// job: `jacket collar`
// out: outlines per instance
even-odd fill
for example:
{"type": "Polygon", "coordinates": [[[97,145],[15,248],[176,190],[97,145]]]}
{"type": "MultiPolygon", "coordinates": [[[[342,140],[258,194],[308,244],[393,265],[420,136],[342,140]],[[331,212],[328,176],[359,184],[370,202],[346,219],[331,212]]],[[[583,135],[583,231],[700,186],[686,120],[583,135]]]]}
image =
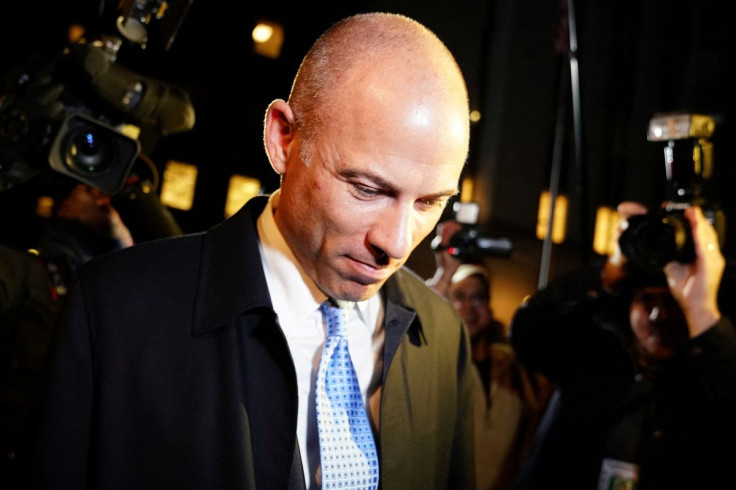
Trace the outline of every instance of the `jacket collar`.
{"type": "Polygon", "coordinates": [[[385,327],[384,359],[383,368],[383,378],[385,378],[393,357],[397,350],[404,336],[407,335],[409,342],[416,346],[427,342],[420,321],[416,321],[418,314],[407,299],[407,295],[403,292],[405,276],[412,274],[402,268],[387,281],[382,291],[386,306],[384,323],[385,327]]]}
{"type": "Polygon", "coordinates": [[[258,217],[265,207],[268,200],[268,196],[258,196],[248,201],[236,214],[217,225],[204,234],[201,253],[199,281],[194,308],[193,334],[197,335],[209,332],[228,323],[237,317],[257,309],[266,309],[273,310],[261,262],[256,224],[258,217]]]}
{"type": "MultiPolygon", "coordinates": [[[[268,196],[258,196],[251,199],[234,215],[206,232],[203,237],[199,279],[194,307],[193,335],[204,334],[229,323],[239,316],[266,310],[274,314],[261,261],[256,223],[268,200],[268,196]]],[[[409,333],[411,343],[418,345],[424,341],[420,323],[414,321],[417,312],[406,301],[401,279],[408,272],[401,269],[388,280],[382,291],[386,306],[386,351],[388,361],[412,323],[415,327],[409,333]]]]}

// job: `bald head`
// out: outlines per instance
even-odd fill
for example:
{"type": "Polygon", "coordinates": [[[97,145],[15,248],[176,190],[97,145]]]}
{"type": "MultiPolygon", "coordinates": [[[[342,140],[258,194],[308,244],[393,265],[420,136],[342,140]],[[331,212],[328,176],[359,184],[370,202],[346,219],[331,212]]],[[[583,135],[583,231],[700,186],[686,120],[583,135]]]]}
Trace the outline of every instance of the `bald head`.
{"type": "MultiPolygon", "coordinates": [[[[318,39],[303,60],[293,84],[289,100],[294,113],[296,126],[302,133],[303,142],[302,151],[309,153],[315,135],[335,121],[335,114],[343,114],[346,106],[360,104],[372,107],[377,112],[383,108],[396,115],[398,101],[409,110],[406,117],[423,118],[421,107],[428,104],[449,109],[459,116],[457,132],[468,134],[468,115],[467,91],[461,71],[451,53],[436,35],[418,22],[402,15],[385,13],[367,13],[349,17],[335,24],[318,39]]],[[[310,160],[305,153],[305,161],[310,160]]]]}
{"type": "Polygon", "coordinates": [[[275,223],[304,271],[326,295],[339,299],[362,301],[377,293],[388,278],[403,265],[411,252],[434,227],[450,197],[457,193],[459,178],[468,155],[469,132],[468,97],[463,77],[452,55],[434,34],[410,18],[391,14],[376,13],[355,15],[334,25],[320,37],[301,64],[288,102],[277,98],[269,105],[264,122],[264,145],[272,167],[282,178],[274,215],[275,223]]]}

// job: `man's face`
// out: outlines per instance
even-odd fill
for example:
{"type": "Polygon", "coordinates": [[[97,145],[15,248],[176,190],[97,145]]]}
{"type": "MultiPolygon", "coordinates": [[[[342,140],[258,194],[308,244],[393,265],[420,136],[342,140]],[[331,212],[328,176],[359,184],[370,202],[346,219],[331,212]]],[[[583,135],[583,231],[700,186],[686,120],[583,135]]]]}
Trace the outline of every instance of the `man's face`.
{"type": "Polygon", "coordinates": [[[635,337],[636,348],[644,362],[666,361],[681,352],[689,339],[687,325],[681,309],[666,287],[662,286],[644,288],[635,295],[632,301],[630,309],[630,324],[635,337]]]}
{"type": "Polygon", "coordinates": [[[354,94],[341,112],[330,119],[315,138],[308,162],[301,161],[299,147],[301,143],[299,132],[289,153],[286,169],[282,176],[280,201],[275,216],[279,228],[306,272],[327,295],[343,300],[362,301],[374,295],[390,276],[405,263],[413,249],[434,229],[449,198],[456,193],[460,174],[467,154],[467,115],[429,103],[392,99],[388,108],[385,101],[369,101],[370,97],[362,92],[354,94]]]}
{"type": "Polygon", "coordinates": [[[449,293],[449,297],[451,302],[467,326],[471,339],[476,337],[480,333],[490,326],[492,318],[492,311],[489,304],[489,299],[488,292],[485,288],[482,281],[476,276],[471,276],[459,281],[452,286],[449,293]]]}
{"type": "Polygon", "coordinates": [[[104,233],[108,233],[111,227],[111,217],[110,198],[97,189],[82,183],[76,185],[68,196],[60,202],[57,211],[57,215],[62,218],[70,220],[78,220],[90,227],[104,233]]]}

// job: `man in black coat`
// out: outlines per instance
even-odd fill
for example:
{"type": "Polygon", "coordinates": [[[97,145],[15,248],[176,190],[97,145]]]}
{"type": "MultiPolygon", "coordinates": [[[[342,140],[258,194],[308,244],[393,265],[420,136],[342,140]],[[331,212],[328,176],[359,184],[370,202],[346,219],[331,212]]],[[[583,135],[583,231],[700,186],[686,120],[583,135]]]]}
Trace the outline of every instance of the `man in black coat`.
{"type": "Polygon", "coordinates": [[[459,68],[443,44],[423,26],[401,15],[364,13],[335,24],[311,47],[298,72],[288,101],[274,100],[265,115],[264,143],[271,165],[281,176],[281,188],[272,195],[255,198],[232,217],[205,233],[145,243],[87,264],[70,296],[68,314],[60,331],[38,471],[42,488],[318,488],[321,484],[320,446],[315,439],[314,379],[326,332],[319,305],[329,298],[350,302],[349,347],[378,450],[381,489],[473,488],[472,387],[468,336],[456,312],[403,265],[411,252],[435,226],[448,199],[455,194],[467,154],[469,134],[467,91],[459,68]]]}

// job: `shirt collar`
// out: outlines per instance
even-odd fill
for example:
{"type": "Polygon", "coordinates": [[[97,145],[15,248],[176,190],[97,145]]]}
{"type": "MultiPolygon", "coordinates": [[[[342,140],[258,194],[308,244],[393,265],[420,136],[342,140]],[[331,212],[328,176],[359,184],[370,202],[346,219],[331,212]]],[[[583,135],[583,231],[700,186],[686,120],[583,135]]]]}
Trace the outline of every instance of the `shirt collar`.
{"type": "MultiPolygon", "coordinates": [[[[261,255],[267,283],[274,309],[283,322],[295,323],[300,322],[314,313],[328,297],[306,273],[293,254],[275,223],[274,214],[280,200],[280,189],[271,194],[263,213],[258,218],[257,225],[260,242],[261,255]]],[[[355,303],[359,320],[372,331],[375,327],[374,319],[380,310],[380,295],[376,294],[368,300],[355,303]]]]}

